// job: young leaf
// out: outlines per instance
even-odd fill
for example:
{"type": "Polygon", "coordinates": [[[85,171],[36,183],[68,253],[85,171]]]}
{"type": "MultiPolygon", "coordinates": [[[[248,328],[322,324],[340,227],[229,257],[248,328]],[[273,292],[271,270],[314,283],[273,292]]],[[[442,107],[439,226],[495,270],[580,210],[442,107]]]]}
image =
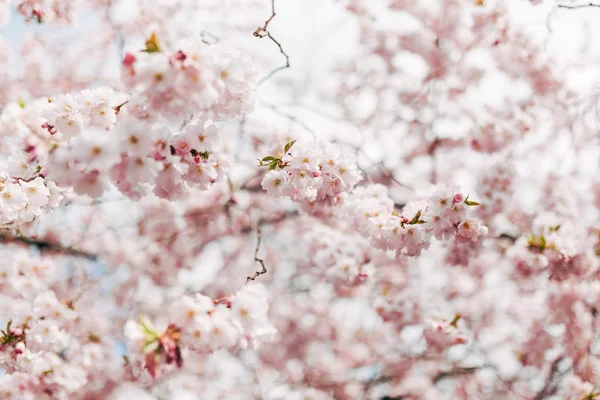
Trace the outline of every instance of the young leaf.
{"type": "Polygon", "coordinates": [[[143,330],[148,337],[156,339],[160,336],[156,330],[156,329],[150,320],[148,319],[143,315],[140,318],[140,324],[143,330]]]}
{"type": "Polygon", "coordinates": [[[462,317],[462,314],[458,313],[454,316],[454,317],[452,321],[451,320],[450,325],[456,328],[459,321],[462,317]]]}
{"type": "Polygon", "coordinates": [[[153,32],[150,38],[146,40],[145,44],[146,48],[142,51],[149,53],[155,53],[162,52],[162,49],[159,42],[156,32],[153,32]]]}
{"type": "Polygon", "coordinates": [[[411,224],[411,225],[419,223],[421,215],[421,210],[419,210],[414,217],[410,220],[409,224],[411,224]]]}
{"type": "Polygon", "coordinates": [[[269,165],[268,169],[271,170],[275,170],[277,167],[279,163],[279,160],[275,160],[273,161],[272,161],[269,165]]]}
{"type": "Polygon", "coordinates": [[[289,142],[285,145],[284,149],[284,153],[287,153],[295,143],[297,141],[295,140],[289,142]]]}
{"type": "Polygon", "coordinates": [[[264,157],[261,161],[265,162],[269,162],[275,160],[276,158],[272,156],[268,156],[264,157]]]}

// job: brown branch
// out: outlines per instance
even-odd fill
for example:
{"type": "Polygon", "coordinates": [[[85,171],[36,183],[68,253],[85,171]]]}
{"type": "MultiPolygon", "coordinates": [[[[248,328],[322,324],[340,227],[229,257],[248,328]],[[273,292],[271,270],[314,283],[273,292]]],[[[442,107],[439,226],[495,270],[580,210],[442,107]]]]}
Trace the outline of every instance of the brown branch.
{"type": "Polygon", "coordinates": [[[290,60],[288,55],[283,49],[281,44],[268,32],[266,32],[266,36],[277,45],[279,49],[281,54],[285,57],[286,63],[286,64],[277,68],[276,68],[270,72],[267,76],[263,77],[258,83],[259,86],[261,84],[272,77],[277,72],[285,69],[290,68],[290,60]]]}
{"type": "Polygon", "coordinates": [[[268,30],[268,26],[269,24],[276,15],[275,8],[275,0],[271,0],[271,9],[272,13],[270,17],[266,20],[264,25],[262,27],[258,27],[253,34],[256,37],[261,37],[262,33],[267,31],[268,30]]]}
{"type": "Polygon", "coordinates": [[[440,381],[446,378],[464,375],[470,374],[475,372],[480,369],[490,367],[486,365],[482,366],[458,368],[443,372],[441,372],[433,378],[433,383],[436,384],[440,381]]]}
{"type": "Polygon", "coordinates": [[[271,0],[271,9],[272,13],[270,17],[267,19],[262,27],[258,27],[253,33],[253,36],[260,38],[268,37],[271,41],[275,43],[279,49],[281,54],[285,57],[286,62],[285,65],[274,69],[266,76],[261,79],[258,83],[259,86],[264,82],[272,77],[276,73],[281,70],[285,69],[290,68],[290,59],[288,54],[284,50],[282,46],[279,41],[274,38],[268,30],[268,26],[273,19],[276,15],[275,8],[275,0],[271,0]]]}
{"type": "Polygon", "coordinates": [[[35,247],[41,252],[46,252],[56,254],[63,254],[72,256],[81,257],[94,261],[97,260],[97,255],[69,247],[65,247],[59,244],[33,238],[18,235],[14,236],[4,234],[0,234],[0,242],[9,243],[13,242],[16,243],[21,243],[35,247]]]}
{"type": "Polygon", "coordinates": [[[258,271],[256,271],[252,277],[248,276],[246,282],[247,284],[249,280],[250,280],[254,281],[257,277],[264,274],[268,272],[265,266],[264,260],[260,258],[258,258],[258,250],[259,252],[262,236],[262,231],[261,233],[260,223],[259,223],[256,228],[257,234],[257,242],[254,253],[254,260],[255,262],[259,262],[262,268],[262,270],[258,271]]]}

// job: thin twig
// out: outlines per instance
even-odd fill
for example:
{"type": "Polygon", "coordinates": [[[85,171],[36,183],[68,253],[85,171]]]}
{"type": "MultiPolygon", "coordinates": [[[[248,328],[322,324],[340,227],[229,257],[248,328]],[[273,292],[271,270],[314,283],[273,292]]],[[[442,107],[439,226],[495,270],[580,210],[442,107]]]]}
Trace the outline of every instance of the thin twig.
{"type": "Polygon", "coordinates": [[[254,260],[255,262],[259,262],[262,268],[262,270],[258,271],[256,271],[252,277],[248,276],[246,282],[247,284],[249,280],[250,280],[254,281],[257,277],[264,274],[268,272],[265,266],[264,260],[260,258],[258,258],[258,254],[260,247],[262,236],[261,228],[260,227],[260,223],[259,223],[256,228],[257,234],[257,242],[254,253],[254,260]]]}
{"type": "Polygon", "coordinates": [[[600,4],[595,4],[591,2],[587,3],[589,4],[570,5],[562,4],[558,4],[558,8],[573,9],[585,8],[590,7],[600,7],[600,4]]]}
{"type": "Polygon", "coordinates": [[[269,23],[271,22],[276,15],[275,8],[275,0],[271,0],[271,9],[272,13],[270,17],[266,20],[264,25],[262,26],[264,27],[258,27],[254,33],[252,34],[256,37],[260,37],[261,33],[267,31],[269,23]]]}
{"type": "Polygon", "coordinates": [[[316,132],[301,121],[296,117],[294,116],[281,111],[278,106],[266,103],[263,103],[263,104],[277,114],[287,119],[291,122],[301,127],[313,135],[316,135],[316,132]]]}
{"type": "Polygon", "coordinates": [[[279,49],[281,54],[285,57],[286,63],[286,64],[277,68],[276,68],[270,72],[267,76],[263,77],[258,83],[258,85],[260,85],[264,82],[269,79],[276,73],[281,70],[285,69],[290,68],[290,60],[288,55],[283,49],[282,45],[274,38],[272,36],[269,32],[266,32],[266,36],[270,39],[277,45],[279,49]]]}
{"type": "Polygon", "coordinates": [[[276,15],[275,8],[275,0],[271,0],[271,8],[272,12],[271,16],[267,19],[262,27],[258,27],[253,33],[254,37],[261,38],[268,37],[271,41],[275,43],[279,49],[281,54],[285,57],[285,65],[274,69],[267,75],[261,79],[258,83],[259,86],[264,82],[272,77],[276,73],[281,70],[285,69],[290,68],[290,59],[288,54],[284,50],[282,46],[279,41],[274,38],[268,30],[268,26],[273,19],[276,15]]]}

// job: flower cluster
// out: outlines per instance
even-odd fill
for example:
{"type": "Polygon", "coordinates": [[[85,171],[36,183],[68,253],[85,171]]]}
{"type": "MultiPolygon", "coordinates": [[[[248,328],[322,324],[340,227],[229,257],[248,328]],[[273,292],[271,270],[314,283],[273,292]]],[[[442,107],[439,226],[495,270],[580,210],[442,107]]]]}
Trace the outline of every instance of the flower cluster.
{"type": "Polygon", "coordinates": [[[480,194],[482,199],[482,203],[477,209],[477,215],[486,220],[491,217],[502,213],[507,208],[511,201],[514,190],[513,183],[516,173],[515,168],[504,160],[493,165],[480,176],[477,189],[480,194]]]}
{"type": "Polygon", "coordinates": [[[194,297],[185,295],[177,299],[169,308],[169,323],[166,329],[157,328],[144,316],[139,323],[129,320],[125,326],[125,334],[129,340],[129,347],[133,354],[145,354],[145,367],[155,378],[160,372],[159,365],[175,363],[180,368],[183,364],[182,347],[195,352],[203,352],[225,348],[244,348],[250,345],[255,346],[273,336],[275,331],[267,319],[268,306],[265,288],[261,285],[246,285],[233,296],[214,300],[199,294],[194,297]]]}
{"type": "Polygon", "coordinates": [[[450,321],[444,319],[434,320],[423,330],[423,336],[427,342],[428,347],[428,351],[437,352],[442,352],[448,349],[449,347],[460,344],[466,344],[469,340],[466,332],[463,326],[459,325],[462,316],[458,314],[450,321]]]}
{"type": "Polygon", "coordinates": [[[141,52],[126,54],[123,63],[123,80],[137,101],[147,102],[153,112],[158,113],[168,118],[187,118],[194,114],[204,119],[233,118],[253,109],[256,82],[256,71],[250,56],[236,49],[229,48],[220,44],[209,46],[202,42],[200,38],[184,42],[176,52],[168,53],[162,48],[157,36],[154,34],[146,43],[146,49],[141,52]]]}
{"type": "Polygon", "coordinates": [[[329,206],[341,202],[346,195],[361,180],[361,175],[356,164],[355,158],[344,147],[326,142],[301,142],[295,145],[296,140],[286,144],[282,153],[265,157],[259,160],[261,166],[268,166],[269,170],[262,180],[262,187],[270,195],[277,197],[285,196],[301,204],[317,208],[329,206]]]}
{"type": "Polygon", "coordinates": [[[369,244],[368,240],[353,229],[335,229],[326,225],[319,224],[302,236],[308,246],[307,253],[311,255],[310,260],[307,267],[315,270],[308,270],[313,274],[321,273],[326,280],[340,287],[351,287],[360,285],[365,282],[372,273],[375,267],[370,259],[369,244]],[[326,242],[322,238],[327,238],[326,242]]]}
{"type": "MultiPolygon", "coordinates": [[[[157,196],[172,199],[179,198],[192,188],[207,189],[223,177],[228,168],[229,157],[219,151],[220,142],[218,129],[212,121],[204,121],[194,118],[182,127],[175,128],[169,123],[151,122],[135,107],[130,112],[122,109],[128,103],[124,96],[107,88],[100,88],[56,96],[46,100],[36,101],[24,108],[9,108],[0,115],[0,120],[14,136],[22,141],[12,145],[20,150],[19,157],[13,156],[9,164],[9,170],[12,178],[26,180],[41,176],[48,180],[49,190],[53,190],[54,182],[63,189],[73,188],[76,193],[99,197],[114,183],[124,194],[135,200],[152,190],[157,196]]],[[[14,202],[19,202],[22,197],[14,197],[14,202]]]]}
{"type": "MultiPolygon", "coordinates": [[[[102,312],[90,306],[80,308],[79,297],[59,297],[62,291],[63,260],[54,260],[29,254],[27,250],[15,245],[9,245],[2,248],[2,257],[6,261],[0,269],[0,288],[2,292],[0,298],[6,305],[3,316],[10,317],[0,335],[0,366],[10,374],[0,377],[0,384],[4,396],[27,399],[40,398],[50,395],[60,398],[72,397],[85,386],[102,384],[102,380],[118,378],[122,370],[121,357],[111,349],[116,343],[108,332],[111,326],[102,312]]],[[[77,268],[86,268],[86,263],[77,262],[77,268]]]]}
{"type": "Polygon", "coordinates": [[[459,243],[475,242],[481,237],[487,233],[487,228],[477,219],[471,216],[471,207],[480,204],[470,200],[455,187],[451,189],[441,188],[427,199],[407,204],[401,211],[394,210],[394,202],[387,197],[387,189],[381,185],[372,185],[365,187],[359,187],[352,193],[352,200],[348,202],[348,208],[353,215],[359,228],[364,235],[371,238],[376,246],[383,249],[392,249],[409,256],[419,256],[422,251],[429,248],[432,235],[439,241],[455,240],[459,243]]]}
{"type": "Polygon", "coordinates": [[[48,210],[58,206],[63,198],[62,192],[53,181],[45,181],[42,177],[38,176],[28,181],[20,179],[18,180],[6,175],[0,176],[0,224],[8,224],[17,221],[30,222],[36,217],[48,210]]]}
{"type": "Polygon", "coordinates": [[[75,19],[80,6],[80,1],[76,0],[67,2],[59,0],[18,0],[18,12],[24,16],[29,21],[51,25],[61,25],[73,23],[75,19]]]}

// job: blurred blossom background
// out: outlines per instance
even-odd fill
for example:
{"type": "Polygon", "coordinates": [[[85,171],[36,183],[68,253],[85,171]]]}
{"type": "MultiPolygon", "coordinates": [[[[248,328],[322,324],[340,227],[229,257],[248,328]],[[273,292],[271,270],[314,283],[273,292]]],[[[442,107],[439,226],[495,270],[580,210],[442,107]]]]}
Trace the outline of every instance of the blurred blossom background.
{"type": "MultiPolygon", "coordinates": [[[[180,374],[170,360],[164,376],[154,382],[132,355],[131,369],[113,378],[99,370],[80,377],[72,370],[37,394],[50,399],[388,399],[593,399],[600,394],[596,312],[587,312],[600,296],[598,281],[600,72],[600,7],[564,8],[588,2],[540,0],[146,0],[18,1],[0,0],[0,112],[4,113],[0,160],[6,165],[11,159],[7,151],[17,138],[12,111],[35,103],[35,99],[108,86],[126,97],[134,93],[124,80],[126,54],[140,56],[154,33],[165,53],[175,54],[186,41],[239,48],[249,55],[248,66],[256,64],[257,82],[253,111],[216,121],[220,137],[218,149],[230,163],[226,177],[171,201],[149,194],[134,198],[112,183],[100,196],[65,195],[68,201],[26,224],[17,234],[60,243],[57,299],[83,301],[73,312],[100,316],[94,329],[107,333],[118,364],[132,352],[124,322],[146,316],[162,329],[160,338],[179,342],[164,313],[173,303],[181,307],[168,316],[185,315],[181,298],[201,293],[216,305],[251,297],[264,289],[269,303],[247,301],[266,311],[274,331],[260,327],[270,339],[255,349],[249,334],[242,349],[212,348],[195,360],[190,349],[182,350],[186,365],[180,374]],[[460,246],[440,240],[419,248],[415,259],[380,241],[360,220],[379,216],[349,189],[344,211],[314,212],[297,200],[268,198],[260,184],[266,170],[256,167],[262,157],[273,155],[293,140],[315,146],[320,141],[346,146],[363,178],[357,187],[381,184],[387,189],[361,194],[374,204],[387,198],[390,209],[411,219],[442,185],[459,188],[450,194],[482,203],[473,213],[489,232],[486,238],[460,246]],[[265,288],[235,295],[263,261],[269,270],[255,279],[265,288]],[[26,8],[62,2],[61,13],[39,15],[26,8]],[[91,259],[68,258],[66,249],[80,251],[91,259]],[[272,6],[277,14],[268,22],[268,36],[259,30],[272,15],[272,6]],[[557,235],[551,247],[544,240],[557,235]]],[[[0,301],[12,301],[17,286],[0,281],[0,301]]],[[[2,344],[5,377],[12,373],[8,342],[2,344]]],[[[12,391],[18,384],[5,378],[0,390],[12,391]]],[[[16,316],[0,310],[0,327],[16,316]]],[[[187,122],[180,117],[173,129],[183,129],[187,122]]],[[[103,344],[91,331],[85,340],[103,344]]],[[[28,249],[43,261],[43,250],[28,249]]],[[[1,250],[10,261],[11,248],[1,250]]]]}

